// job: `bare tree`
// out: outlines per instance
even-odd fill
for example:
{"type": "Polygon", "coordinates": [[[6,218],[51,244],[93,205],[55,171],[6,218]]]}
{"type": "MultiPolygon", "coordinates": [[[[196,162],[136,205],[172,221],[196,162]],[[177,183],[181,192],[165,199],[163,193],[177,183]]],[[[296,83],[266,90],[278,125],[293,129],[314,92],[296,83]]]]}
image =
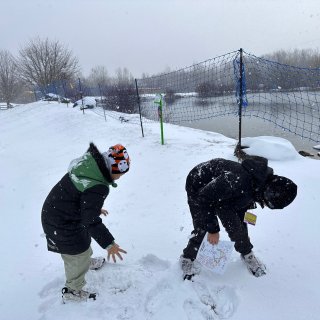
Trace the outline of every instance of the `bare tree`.
{"type": "Polygon", "coordinates": [[[133,83],[134,82],[134,78],[130,72],[126,67],[122,68],[117,68],[116,73],[116,81],[118,85],[129,84],[133,83]]]}
{"type": "Polygon", "coordinates": [[[47,38],[43,40],[39,38],[36,38],[29,41],[25,47],[20,50],[19,69],[23,80],[32,85],[37,85],[41,87],[44,87],[59,80],[70,80],[74,78],[79,71],[78,59],[73,56],[72,52],[65,47],[58,41],[51,41],[47,38]]]}
{"type": "Polygon", "coordinates": [[[15,59],[9,51],[5,50],[1,50],[0,53],[0,98],[7,103],[7,107],[10,108],[10,104],[17,95],[19,91],[19,79],[17,71],[17,65],[15,59]]]}
{"type": "Polygon", "coordinates": [[[108,88],[106,95],[108,104],[115,110],[126,113],[132,113],[135,111],[136,103],[136,93],[134,83],[134,79],[132,75],[127,68],[118,68],[116,71],[116,76],[113,80],[111,85],[108,88]]]}
{"type": "Polygon", "coordinates": [[[272,53],[264,55],[263,58],[269,59],[283,64],[287,64],[293,66],[312,68],[319,68],[320,62],[320,51],[313,49],[296,49],[292,51],[279,50],[272,53]]]}
{"type": "Polygon", "coordinates": [[[110,86],[110,77],[109,77],[107,69],[103,66],[100,65],[93,68],[92,67],[88,80],[92,86],[99,86],[102,88],[106,88],[109,84],[110,86]]]}

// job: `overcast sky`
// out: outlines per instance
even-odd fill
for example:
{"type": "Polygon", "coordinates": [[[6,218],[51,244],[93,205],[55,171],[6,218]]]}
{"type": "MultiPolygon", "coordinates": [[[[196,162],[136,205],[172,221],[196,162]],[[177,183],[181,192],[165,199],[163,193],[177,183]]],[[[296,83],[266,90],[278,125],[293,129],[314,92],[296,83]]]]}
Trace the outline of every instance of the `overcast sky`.
{"type": "Polygon", "coordinates": [[[59,41],[68,47],[78,58],[84,75],[88,75],[92,67],[103,64],[112,76],[118,67],[127,67],[134,77],[140,78],[143,72],[150,74],[163,71],[169,67],[174,70],[242,48],[249,53],[260,55],[282,49],[309,48],[320,49],[320,0],[0,0],[0,49],[6,49],[17,55],[18,51],[28,40],[37,36],[59,41]]]}

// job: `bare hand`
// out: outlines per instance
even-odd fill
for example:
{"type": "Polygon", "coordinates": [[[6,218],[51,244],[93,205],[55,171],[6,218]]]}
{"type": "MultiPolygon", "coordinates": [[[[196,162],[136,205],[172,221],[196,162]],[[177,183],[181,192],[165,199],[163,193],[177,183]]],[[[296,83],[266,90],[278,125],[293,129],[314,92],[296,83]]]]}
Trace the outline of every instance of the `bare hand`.
{"type": "Polygon", "coordinates": [[[120,253],[122,253],[126,254],[127,252],[124,250],[120,248],[118,244],[115,243],[107,250],[108,252],[107,260],[109,261],[110,259],[110,255],[112,258],[114,263],[116,263],[116,255],[120,260],[124,260],[123,259],[120,253]]]}
{"type": "Polygon", "coordinates": [[[218,244],[219,240],[219,232],[217,233],[208,233],[207,239],[210,244],[215,245],[213,244],[218,244]]]}
{"type": "Polygon", "coordinates": [[[101,210],[101,214],[105,216],[107,216],[109,214],[107,210],[102,208],[101,210]]]}

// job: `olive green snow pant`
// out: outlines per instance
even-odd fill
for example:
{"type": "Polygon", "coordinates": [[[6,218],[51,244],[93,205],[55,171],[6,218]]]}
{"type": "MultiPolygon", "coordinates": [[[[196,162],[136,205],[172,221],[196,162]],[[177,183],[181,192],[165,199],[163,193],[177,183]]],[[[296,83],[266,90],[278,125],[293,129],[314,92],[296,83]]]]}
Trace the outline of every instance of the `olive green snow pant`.
{"type": "Polygon", "coordinates": [[[89,269],[91,257],[93,252],[90,246],[87,250],[82,253],[76,255],[60,254],[64,262],[66,281],[65,286],[70,289],[78,291],[82,289],[86,283],[85,276],[89,269]]]}

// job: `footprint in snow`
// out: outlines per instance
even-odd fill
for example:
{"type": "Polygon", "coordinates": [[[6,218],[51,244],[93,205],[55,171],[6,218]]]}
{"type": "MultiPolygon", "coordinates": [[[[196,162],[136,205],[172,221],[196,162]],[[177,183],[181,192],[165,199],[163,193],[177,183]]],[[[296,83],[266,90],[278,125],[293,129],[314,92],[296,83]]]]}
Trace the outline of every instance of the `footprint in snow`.
{"type": "Polygon", "coordinates": [[[156,256],[152,254],[148,254],[139,260],[139,262],[142,266],[145,269],[151,272],[163,271],[169,268],[170,267],[170,263],[168,261],[164,260],[162,260],[156,256]]]}
{"type": "Polygon", "coordinates": [[[185,312],[187,316],[188,320],[203,319],[207,320],[211,320],[220,319],[212,313],[210,309],[204,307],[202,303],[191,299],[186,299],[183,305],[183,307],[185,312]]]}
{"type": "Polygon", "coordinates": [[[204,283],[200,281],[192,282],[192,286],[201,303],[205,306],[209,308],[210,312],[214,318],[212,319],[226,319],[231,317],[234,312],[237,299],[236,295],[233,289],[226,286],[216,287],[210,288],[204,283]]]}

